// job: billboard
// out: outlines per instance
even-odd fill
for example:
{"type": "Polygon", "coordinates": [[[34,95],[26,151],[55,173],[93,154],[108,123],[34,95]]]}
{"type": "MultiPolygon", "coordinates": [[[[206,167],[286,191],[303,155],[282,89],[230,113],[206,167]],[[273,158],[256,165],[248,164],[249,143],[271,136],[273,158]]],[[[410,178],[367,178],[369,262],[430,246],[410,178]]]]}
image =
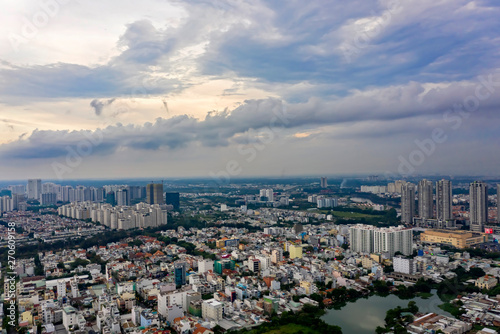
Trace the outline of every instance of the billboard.
{"type": "Polygon", "coordinates": [[[485,232],[483,233],[488,234],[493,234],[493,229],[491,228],[485,228],[485,232]]]}

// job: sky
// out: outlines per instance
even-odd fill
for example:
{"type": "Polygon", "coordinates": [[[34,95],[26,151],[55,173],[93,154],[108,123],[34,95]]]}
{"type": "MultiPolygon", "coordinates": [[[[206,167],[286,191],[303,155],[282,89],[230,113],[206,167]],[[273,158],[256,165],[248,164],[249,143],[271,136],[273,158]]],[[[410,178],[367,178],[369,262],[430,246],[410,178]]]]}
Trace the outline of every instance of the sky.
{"type": "Polygon", "coordinates": [[[76,0],[5,0],[0,17],[0,179],[48,178],[53,179],[147,177],[211,177],[224,183],[234,177],[354,174],[378,174],[396,178],[422,174],[469,175],[498,175],[500,138],[500,5],[497,1],[439,0],[320,1],[200,0],[90,1],[76,0]]]}

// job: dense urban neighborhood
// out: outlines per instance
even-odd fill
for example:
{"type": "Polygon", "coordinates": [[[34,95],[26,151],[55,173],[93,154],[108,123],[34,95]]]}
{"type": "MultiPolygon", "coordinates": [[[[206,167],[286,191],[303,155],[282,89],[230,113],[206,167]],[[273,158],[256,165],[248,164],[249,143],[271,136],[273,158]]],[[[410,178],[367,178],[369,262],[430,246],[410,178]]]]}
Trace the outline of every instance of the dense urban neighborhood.
{"type": "Polygon", "coordinates": [[[394,181],[384,185],[362,185],[383,183],[375,177],[357,180],[353,186],[345,180],[333,185],[324,177],[319,183],[309,180],[291,184],[265,184],[239,183],[212,190],[191,185],[152,183],[142,186],[129,185],[93,186],[66,186],[34,179],[23,185],[6,186],[0,199],[3,291],[2,326],[7,333],[180,333],[184,334],[235,333],[350,333],[335,320],[334,313],[350,304],[373,298],[396,296],[403,306],[387,310],[386,320],[371,331],[379,333],[496,333],[500,328],[500,248],[497,237],[499,229],[495,193],[488,192],[488,183],[475,181],[455,186],[448,180],[431,181],[421,179],[417,185],[407,181],[394,181]],[[433,302],[417,306],[416,298],[433,302]]]}

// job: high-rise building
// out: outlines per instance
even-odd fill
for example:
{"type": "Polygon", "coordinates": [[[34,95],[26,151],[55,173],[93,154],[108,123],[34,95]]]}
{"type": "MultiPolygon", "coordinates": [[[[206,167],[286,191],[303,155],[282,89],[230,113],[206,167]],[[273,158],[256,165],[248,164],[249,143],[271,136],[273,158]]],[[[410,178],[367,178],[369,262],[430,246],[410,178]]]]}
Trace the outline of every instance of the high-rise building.
{"type": "Polygon", "coordinates": [[[479,181],[475,181],[470,184],[469,198],[469,202],[470,212],[469,211],[470,229],[471,231],[480,232],[484,232],[483,226],[488,220],[488,187],[486,183],[479,181]]]}
{"type": "Polygon", "coordinates": [[[349,237],[350,247],[353,251],[361,253],[369,253],[373,252],[373,226],[367,225],[363,225],[359,225],[351,226],[349,230],[349,237]]]}
{"type": "Polygon", "coordinates": [[[116,191],[115,195],[116,201],[118,206],[128,206],[130,205],[129,194],[127,189],[120,189],[116,191]]]}
{"type": "Polygon", "coordinates": [[[34,199],[39,200],[40,198],[41,192],[42,190],[41,179],[29,179],[28,182],[27,187],[27,191],[28,199],[34,199]]]}
{"type": "Polygon", "coordinates": [[[327,177],[321,177],[320,182],[321,189],[322,188],[327,188],[328,186],[327,177]]]}
{"type": "Polygon", "coordinates": [[[275,249],[272,251],[271,262],[276,264],[277,263],[283,261],[283,250],[281,249],[275,249]]]}
{"type": "Polygon", "coordinates": [[[116,203],[116,197],[114,192],[109,192],[106,194],[105,201],[105,202],[114,206],[116,203]]]}
{"type": "Polygon", "coordinates": [[[66,281],[63,279],[61,279],[57,281],[57,294],[59,299],[61,299],[66,296],[66,281]]]}
{"type": "Polygon", "coordinates": [[[397,227],[379,228],[374,231],[374,247],[373,252],[378,253],[389,253],[391,257],[398,251],[406,255],[411,255],[413,247],[413,236],[411,228],[405,228],[401,226],[397,227]]]}
{"type": "Polygon", "coordinates": [[[428,180],[424,179],[418,182],[418,213],[420,218],[428,219],[433,217],[433,183],[428,180]]]}
{"type": "Polygon", "coordinates": [[[452,219],[452,185],[451,181],[445,179],[436,182],[436,216],[438,220],[444,221],[452,219]]]}
{"type": "Polygon", "coordinates": [[[42,193],[40,197],[40,204],[43,205],[55,205],[57,201],[57,194],[55,193],[42,193]]]}
{"type": "Polygon", "coordinates": [[[302,255],[303,250],[302,246],[298,245],[291,245],[289,248],[289,255],[290,259],[298,258],[302,258],[303,254],[302,255]]]}
{"type": "Polygon", "coordinates": [[[148,184],[146,187],[146,200],[148,204],[164,204],[165,202],[163,196],[163,184],[157,184],[151,183],[153,184],[148,184]]]}
{"type": "Polygon", "coordinates": [[[179,262],[174,264],[174,273],[175,281],[176,285],[185,285],[186,283],[186,273],[187,263],[183,262],[179,262]]]}
{"type": "Polygon", "coordinates": [[[269,189],[271,188],[267,189],[261,189],[260,191],[260,195],[261,199],[262,199],[269,202],[273,202],[274,200],[274,193],[273,189],[269,189]]]}
{"type": "Polygon", "coordinates": [[[180,196],[178,192],[166,192],[165,195],[165,203],[174,207],[174,209],[178,210],[180,207],[180,196]]]}
{"type": "Polygon", "coordinates": [[[401,222],[406,223],[413,223],[413,218],[415,214],[415,185],[411,183],[406,183],[402,185],[401,190],[401,222]]]}

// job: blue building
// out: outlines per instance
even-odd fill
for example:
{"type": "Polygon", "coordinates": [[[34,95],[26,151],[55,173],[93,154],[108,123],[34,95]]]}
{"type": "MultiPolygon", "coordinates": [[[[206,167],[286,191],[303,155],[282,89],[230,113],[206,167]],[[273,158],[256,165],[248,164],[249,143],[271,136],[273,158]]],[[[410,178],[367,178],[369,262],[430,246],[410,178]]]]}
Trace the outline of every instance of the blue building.
{"type": "Polygon", "coordinates": [[[176,263],[174,264],[174,268],[175,284],[178,286],[187,284],[186,283],[186,268],[187,264],[183,262],[179,262],[181,263],[176,263]]]}

